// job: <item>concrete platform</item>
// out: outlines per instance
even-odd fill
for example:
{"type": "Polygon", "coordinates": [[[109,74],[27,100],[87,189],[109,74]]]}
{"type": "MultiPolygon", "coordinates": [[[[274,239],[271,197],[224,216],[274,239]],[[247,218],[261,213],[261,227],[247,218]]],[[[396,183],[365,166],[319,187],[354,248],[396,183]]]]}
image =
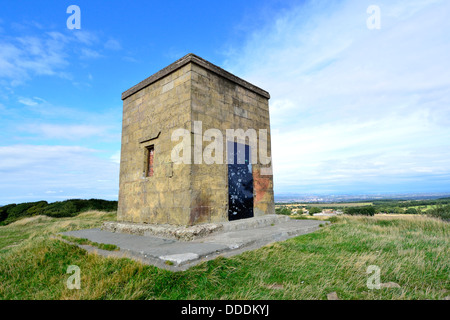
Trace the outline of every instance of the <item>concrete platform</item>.
{"type": "Polygon", "coordinates": [[[108,251],[85,245],[81,246],[85,249],[105,256],[126,257],[137,260],[147,264],[174,271],[183,270],[207,260],[213,259],[220,255],[227,257],[238,254],[248,250],[253,250],[270,243],[285,240],[300,235],[309,233],[319,229],[319,225],[325,225],[329,222],[313,220],[296,220],[285,217],[277,220],[264,217],[262,219],[254,218],[224,223],[219,230],[215,229],[214,232],[190,241],[184,241],[166,237],[157,236],[149,234],[141,235],[110,231],[98,229],[93,229],[65,232],[64,235],[80,238],[85,238],[94,242],[115,245],[119,247],[120,251],[108,251]]]}
{"type": "Polygon", "coordinates": [[[197,239],[219,232],[226,232],[238,230],[246,230],[268,226],[286,222],[290,220],[289,216],[278,215],[275,214],[271,215],[267,215],[245,219],[238,220],[219,223],[208,223],[191,226],[177,226],[165,224],[151,224],[114,221],[106,222],[103,224],[102,229],[107,231],[148,236],[155,236],[174,239],[184,241],[190,241],[197,239]]]}

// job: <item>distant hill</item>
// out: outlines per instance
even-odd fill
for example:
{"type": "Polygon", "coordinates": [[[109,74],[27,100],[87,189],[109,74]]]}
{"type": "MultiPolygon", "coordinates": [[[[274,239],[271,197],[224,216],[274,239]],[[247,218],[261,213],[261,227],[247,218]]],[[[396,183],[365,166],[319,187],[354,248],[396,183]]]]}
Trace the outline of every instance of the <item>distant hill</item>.
{"type": "Polygon", "coordinates": [[[91,210],[108,211],[113,211],[117,210],[117,201],[113,201],[97,199],[91,199],[87,200],[79,199],[69,199],[71,200],[60,201],[52,203],[45,201],[30,202],[17,204],[10,204],[0,207],[0,225],[6,225],[25,217],[29,217],[39,215],[44,215],[52,217],[72,217],[78,215],[79,213],[91,210]]]}
{"type": "Polygon", "coordinates": [[[396,194],[392,193],[386,194],[335,194],[337,195],[329,194],[306,194],[284,193],[275,194],[275,203],[328,203],[351,202],[359,202],[385,200],[400,201],[415,200],[450,199],[450,193],[446,193],[400,193],[396,194]]]}

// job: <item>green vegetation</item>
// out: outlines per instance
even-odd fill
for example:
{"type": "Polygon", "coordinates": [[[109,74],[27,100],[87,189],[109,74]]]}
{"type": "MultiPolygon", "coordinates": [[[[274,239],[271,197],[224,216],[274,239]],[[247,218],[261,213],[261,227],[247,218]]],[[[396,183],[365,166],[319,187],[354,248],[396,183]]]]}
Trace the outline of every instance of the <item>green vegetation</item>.
{"type": "Polygon", "coordinates": [[[411,207],[407,209],[406,209],[404,213],[407,214],[417,214],[420,212],[415,208],[411,207]]]}
{"type": "Polygon", "coordinates": [[[450,219],[450,198],[440,198],[442,199],[422,200],[375,200],[372,202],[359,202],[337,203],[302,203],[276,204],[276,213],[284,212],[282,214],[288,214],[294,210],[301,211],[303,208],[309,210],[310,215],[321,212],[323,210],[343,211],[343,213],[350,215],[367,215],[372,216],[379,213],[386,214],[400,214],[423,215],[427,215],[449,221],[450,219]]]}
{"type": "Polygon", "coordinates": [[[328,293],[336,291],[340,299],[442,299],[449,295],[450,285],[448,270],[450,269],[448,240],[450,235],[450,224],[438,219],[419,215],[390,216],[386,215],[333,217],[335,223],[312,233],[270,245],[229,258],[219,258],[206,262],[182,272],[172,272],[123,258],[105,258],[69,244],[54,236],[60,232],[101,226],[102,221],[114,219],[114,213],[98,212],[83,213],[74,217],[57,219],[45,216],[26,218],[0,228],[0,299],[325,299],[328,293]],[[402,288],[386,288],[369,290],[366,285],[368,276],[366,272],[370,264],[380,267],[381,282],[396,282],[402,288]],[[65,286],[69,276],[66,272],[69,265],[78,265],[81,271],[81,290],[70,290],[65,286]]]}
{"type": "Polygon", "coordinates": [[[378,200],[372,201],[377,213],[395,213],[400,214],[404,213],[409,214],[420,214],[425,213],[429,210],[434,208],[437,206],[450,205],[450,198],[443,198],[439,199],[417,200],[378,200]],[[415,209],[415,213],[411,209],[415,209]]]}
{"type": "Polygon", "coordinates": [[[292,212],[289,208],[283,207],[278,207],[280,208],[276,208],[275,211],[276,214],[287,215],[291,215],[292,213],[292,212]]]}
{"type": "Polygon", "coordinates": [[[372,206],[368,206],[364,207],[353,207],[345,208],[344,213],[348,215],[357,215],[374,216],[375,214],[375,208],[372,206]]]}
{"type": "Polygon", "coordinates": [[[328,218],[327,217],[327,221],[332,222],[330,223],[335,223],[339,221],[338,219],[340,219],[336,216],[332,216],[328,218]]]}
{"type": "Polygon", "coordinates": [[[58,219],[40,215],[21,219],[6,226],[0,227],[0,255],[11,248],[14,248],[21,245],[25,242],[34,241],[38,241],[45,238],[46,239],[52,237],[60,232],[100,227],[104,221],[116,220],[116,212],[89,211],[79,214],[78,216],[71,218],[58,218],[58,219]]]}
{"type": "Polygon", "coordinates": [[[332,209],[337,210],[342,209],[346,207],[357,206],[369,206],[374,204],[371,202],[349,202],[327,203],[323,203],[315,202],[313,203],[275,203],[276,206],[285,206],[293,209],[300,208],[304,208],[309,209],[313,207],[317,207],[323,209],[332,209]]]}
{"type": "Polygon", "coordinates": [[[375,200],[374,199],[373,204],[377,206],[382,206],[384,205],[390,207],[398,207],[407,208],[413,206],[423,206],[423,207],[442,204],[440,205],[450,204],[450,198],[441,198],[439,199],[415,200],[375,200]]]}
{"type": "Polygon", "coordinates": [[[17,204],[11,204],[0,207],[0,225],[6,225],[25,217],[29,217],[41,215],[58,218],[65,217],[72,217],[78,215],[79,213],[91,210],[112,211],[117,211],[117,201],[111,201],[96,199],[85,200],[77,199],[69,200],[51,203],[50,204],[45,201],[32,202],[17,204]]]}
{"type": "Polygon", "coordinates": [[[321,213],[322,211],[322,209],[317,207],[311,207],[309,210],[309,214],[312,215],[316,213],[321,213]]]}
{"type": "Polygon", "coordinates": [[[427,211],[427,215],[431,216],[432,217],[440,218],[444,220],[449,221],[450,219],[450,205],[442,206],[444,205],[438,205],[438,206],[434,208],[427,211]]]}
{"type": "Polygon", "coordinates": [[[120,250],[120,248],[115,245],[110,244],[106,244],[94,242],[84,238],[79,238],[63,235],[62,234],[61,238],[70,242],[79,244],[80,245],[87,245],[94,246],[100,249],[109,251],[113,251],[120,250]]]}

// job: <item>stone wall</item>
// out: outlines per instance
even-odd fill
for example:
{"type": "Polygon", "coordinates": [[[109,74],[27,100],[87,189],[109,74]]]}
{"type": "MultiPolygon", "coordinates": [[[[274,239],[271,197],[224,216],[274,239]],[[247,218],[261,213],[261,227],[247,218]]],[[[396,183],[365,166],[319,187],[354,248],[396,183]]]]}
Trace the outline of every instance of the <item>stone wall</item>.
{"type": "Polygon", "coordinates": [[[189,165],[183,164],[173,165],[171,161],[171,154],[172,146],[171,135],[172,131],[178,128],[191,129],[191,65],[188,64],[124,99],[123,104],[123,117],[119,199],[118,221],[142,222],[178,224],[187,224],[190,212],[191,169],[189,165]],[[150,145],[154,145],[154,176],[145,178],[145,148],[150,145]]]}
{"type": "MultiPolygon", "coordinates": [[[[194,134],[194,123],[201,121],[202,133],[211,128],[222,130],[224,140],[224,156],[226,156],[226,129],[268,129],[268,151],[270,156],[270,129],[268,95],[262,90],[193,55],[188,55],[127,91],[123,95],[123,119],[118,220],[142,223],[189,225],[211,222],[221,222],[228,221],[228,188],[227,165],[225,161],[221,164],[174,164],[171,160],[172,148],[180,142],[171,142],[172,131],[179,128],[188,129],[192,135],[192,141],[202,141],[203,136],[199,137],[194,134]],[[154,175],[150,178],[145,176],[146,158],[145,150],[150,145],[154,145],[154,175]]],[[[254,215],[274,214],[273,184],[272,175],[261,175],[261,165],[253,164],[254,188],[254,215]]],[[[203,148],[209,143],[203,141],[203,148]]]]}
{"type": "MultiPolygon", "coordinates": [[[[207,130],[213,128],[221,130],[224,138],[223,144],[224,156],[226,156],[226,129],[241,129],[245,131],[249,129],[255,129],[257,133],[261,129],[268,129],[268,141],[270,142],[270,125],[268,99],[257,94],[242,86],[198,65],[193,64],[191,68],[191,89],[192,121],[202,121],[202,135],[207,130]]],[[[228,220],[228,185],[227,164],[224,157],[224,165],[204,165],[193,164],[192,175],[191,222],[220,222],[228,220]]],[[[259,216],[265,214],[274,214],[273,197],[273,180],[271,175],[267,176],[261,175],[259,163],[252,165],[254,181],[254,215],[259,216]]],[[[270,144],[268,142],[268,151],[270,156],[270,144]]]]}

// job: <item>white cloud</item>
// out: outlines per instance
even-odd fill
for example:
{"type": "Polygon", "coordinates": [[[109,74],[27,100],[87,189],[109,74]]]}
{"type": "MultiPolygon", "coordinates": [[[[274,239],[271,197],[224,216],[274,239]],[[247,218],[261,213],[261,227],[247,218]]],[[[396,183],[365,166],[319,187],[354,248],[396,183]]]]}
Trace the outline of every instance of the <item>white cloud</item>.
{"type": "Polygon", "coordinates": [[[83,139],[94,137],[101,138],[116,138],[116,135],[110,133],[111,127],[94,124],[47,124],[29,124],[22,127],[24,131],[32,133],[36,136],[43,138],[50,139],[61,139],[73,141],[83,139]]]}
{"type": "Polygon", "coordinates": [[[78,146],[18,145],[0,147],[0,173],[2,180],[0,187],[0,204],[10,203],[17,199],[40,199],[53,200],[77,197],[84,198],[90,198],[94,197],[111,199],[118,189],[118,180],[119,166],[112,161],[99,157],[99,151],[78,146]],[[26,196],[31,193],[34,196],[26,196]]]}
{"type": "Polygon", "coordinates": [[[102,55],[98,52],[94,50],[87,48],[82,48],[81,51],[81,57],[87,59],[94,59],[102,57],[102,55]]]}
{"type": "Polygon", "coordinates": [[[116,162],[114,163],[120,164],[121,151],[120,150],[116,152],[110,157],[111,161],[116,162]]]}
{"type": "MultiPolygon", "coordinates": [[[[54,76],[65,79],[71,79],[72,75],[64,70],[74,61],[73,57],[84,59],[92,59],[104,57],[101,53],[93,48],[99,41],[98,37],[94,33],[86,31],[79,31],[66,34],[55,31],[50,32],[44,32],[39,36],[31,36],[27,35],[14,37],[4,37],[0,38],[0,80],[3,79],[7,80],[9,85],[14,86],[22,84],[37,75],[54,76]]],[[[112,40],[107,43],[110,49],[117,49],[120,44],[117,40],[112,40]]],[[[20,33],[28,32],[28,29],[21,29],[20,33]]]]}
{"type": "Polygon", "coordinates": [[[60,41],[62,35],[48,34],[43,38],[33,37],[19,37],[11,41],[0,40],[0,78],[10,79],[12,85],[16,85],[22,83],[27,80],[33,75],[59,75],[59,70],[68,65],[64,48],[64,41],[60,41]]]}
{"type": "MultiPolygon", "coordinates": [[[[33,133],[42,133],[61,132],[66,129],[70,132],[79,131],[85,129],[89,132],[97,131],[101,132],[111,130],[115,132],[120,131],[121,117],[121,106],[117,106],[110,108],[108,112],[98,112],[94,110],[86,110],[78,108],[72,108],[61,105],[55,105],[44,99],[36,96],[32,97],[21,97],[16,100],[26,108],[18,108],[10,107],[9,110],[12,116],[10,119],[16,118],[21,118],[21,125],[16,127],[15,132],[24,130],[33,133]],[[35,121],[39,117],[39,124],[35,121]]],[[[1,119],[6,122],[8,118],[1,119]]]]}
{"type": "Polygon", "coordinates": [[[123,49],[120,43],[120,42],[114,39],[110,39],[106,41],[104,45],[105,49],[111,50],[115,50],[115,51],[123,49]]]}
{"type": "Polygon", "coordinates": [[[98,42],[98,38],[96,34],[88,31],[82,30],[76,30],[74,33],[75,38],[80,42],[86,45],[90,45],[94,44],[98,42]]]}
{"type": "Polygon", "coordinates": [[[442,150],[450,150],[450,61],[447,57],[450,47],[448,40],[450,3],[443,1],[377,1],[381,8],[382,30],[368,30],[366,25],[368,1],[345,1],[330,5],[325,1],[309,1],[273,17],[273,21],[253,33],[242,48],[232,48],[225,65],[227,69],[269,91],[272,97],[270,101],[272,133],[272,146],[276,191],[306,191],[324,183],[337,190],[344,186],[368,181],[378,184],[384,181],[430,181],[443,177],[449,187],[450,165],[448,152],[442,150]]]}
{"type": "Polygon", "coordinates": [[[18,100],[18,102],[24,105],[32,107],[35,106],[37,106],[39,103],[33,99],[28,98],[24,97],[20,97],[18,100]]]}

